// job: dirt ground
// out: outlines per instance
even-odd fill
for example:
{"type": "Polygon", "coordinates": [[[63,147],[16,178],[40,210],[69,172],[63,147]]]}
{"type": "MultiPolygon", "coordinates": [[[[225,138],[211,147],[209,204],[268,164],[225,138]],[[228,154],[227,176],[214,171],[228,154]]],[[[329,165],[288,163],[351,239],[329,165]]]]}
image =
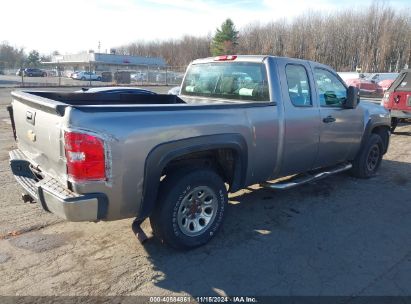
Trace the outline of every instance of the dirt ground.
{"type": "MultiPolygon", "coordinates": [[[[187,252],[178,252],[164,246],[152,237],[144,247],[138,243],[131,230],[132,219],[113,222],[85,223],[64,222],[52,214],[44,212],[39,204],[24,204],[20,198],[21,190],[8,168],[8,151],[15,146],[5,106],[10,102],[10,89],[0,89],[0,295],[190,295],[194,296],[219,295],[330,295],[348,296],[373,295],[411,295],[411,126],[400,126],[392,137],[389,153],[385,156],[378,176],[368,180],[361,180],[342,174],[288,191],[274,192],[253,187],[231,195],[227,217],[221,232],[206,246],[187,252]]],[[[150,234],[151,230],[148,222],[143,222],[143,228],[150,234]]]]}

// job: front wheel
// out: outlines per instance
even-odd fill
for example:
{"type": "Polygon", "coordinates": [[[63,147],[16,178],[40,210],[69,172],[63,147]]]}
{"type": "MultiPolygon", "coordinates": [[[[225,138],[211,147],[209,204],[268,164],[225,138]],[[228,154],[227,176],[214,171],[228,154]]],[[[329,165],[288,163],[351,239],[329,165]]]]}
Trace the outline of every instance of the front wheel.
{"type": "Polygon", "coordinates": [[[208,242],[216,233],[222,224],[227,206],[228,199],[226,187],[221,177],[212,170],[199,168],[190,171],[186,170],[182,170],[167,176],[160,188],[160,195],[153,213],[150,217],[150,221],[154,235],[167,244],[178,249],[188,249],[200,246],[208,242]]]}
{"type": "Polygon", "coordinates": [[[97,77],[97,81],[101,81],[103,79],[101,77],[97,77]]]}
{"type": "Polygon", "coordinates": [[[371,177],[375,175],[381,163],[383,154],[383,141],[381,137],[377,134],[371,134],[367,141],[358,154],[354,160],[352,164],[353,166],[351,172],[353,176],[361,178],[367,178],[371,177]]]}

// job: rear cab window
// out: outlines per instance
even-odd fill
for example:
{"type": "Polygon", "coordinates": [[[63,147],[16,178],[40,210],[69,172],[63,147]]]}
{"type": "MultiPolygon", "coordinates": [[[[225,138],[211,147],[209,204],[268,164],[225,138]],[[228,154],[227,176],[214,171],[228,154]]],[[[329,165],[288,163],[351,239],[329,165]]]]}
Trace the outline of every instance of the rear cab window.
{"type": "Polygon", "coordinates": [[[213,62],[211,63],[204,63],[191,65],[186,74],[181,91],[182,95],[191,96],[206,97],[239,100],[243,101],[266,102],[270,101],[266,70],[264,63],[238,62],[213,62]]]}

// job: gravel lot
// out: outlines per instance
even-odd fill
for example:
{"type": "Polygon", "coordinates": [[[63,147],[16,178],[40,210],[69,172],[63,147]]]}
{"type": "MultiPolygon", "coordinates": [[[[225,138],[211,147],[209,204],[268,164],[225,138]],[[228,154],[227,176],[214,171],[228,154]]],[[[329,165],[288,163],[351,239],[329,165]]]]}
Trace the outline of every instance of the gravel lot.
{"type": "MultiPolygon", "coordinates": [[[[227,219],[222,230],[208,245],[189,252],[176,252],[162,245],[152,237],[144,247],[138,243],[131,230],[132,219],[105,223],[67,223],[51,214],[44,212],[38,204],[23,204],[20,198],[21,190],[8,169],[8,151],[15,146],[5,106],[10,102],[10,89],[0,89],[0,295],[202,295],[334,295],[347,296],[370,295],[411,295],[411,126],[400,126],[392,137],[389,152],[385,157],[377,177],[367,180],[359,180],[344,174],[284,192],[273,192],[254,186],[231,195],[227,219]]],[[[151,233],[149,222],[142,224],[146,232],[151,233]]],[[[155,88],[164,91],[169,88],[155,88]]]]}

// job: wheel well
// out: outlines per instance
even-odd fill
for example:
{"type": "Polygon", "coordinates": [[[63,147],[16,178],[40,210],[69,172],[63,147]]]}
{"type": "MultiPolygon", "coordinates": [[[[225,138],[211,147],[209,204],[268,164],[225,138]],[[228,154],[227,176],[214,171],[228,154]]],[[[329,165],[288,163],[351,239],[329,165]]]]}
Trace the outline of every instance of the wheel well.
{"type": "Polygon", "coordinates": [[[238,188],[240,173],[238,166],[240,166],[238,153],[234,149],[226,148],[222,148],[220,149],[215,149],[203,151],[188,153],[173,159],[164,167],[161,176],[166,176],[172,172],[172,171],[180,169],[184,167],[206,167],[211,168],[217,172],[226,183],[230,185],[230,190],[238,188]]]}
{"type": "Polygon", "coordinates": [[[384,152],[383,150],[384,155],[386,153],[388,149],[389,139],[390,130],[388,126],[378,126],[374,128],[373,128],[371,133],[373,134],[377,134],[378,135],[382,138],[384,146],[384,152]]]}

